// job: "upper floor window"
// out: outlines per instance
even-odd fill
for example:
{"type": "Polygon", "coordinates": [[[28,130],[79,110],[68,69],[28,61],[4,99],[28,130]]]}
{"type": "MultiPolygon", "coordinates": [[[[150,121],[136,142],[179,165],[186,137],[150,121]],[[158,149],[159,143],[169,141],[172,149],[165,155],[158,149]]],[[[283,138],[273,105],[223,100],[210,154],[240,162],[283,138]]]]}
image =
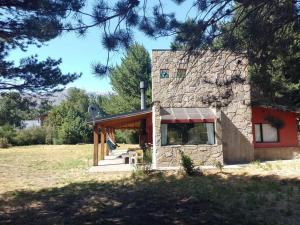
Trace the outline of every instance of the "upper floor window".
{"type": "Polygon", "coordinates": [[[164,79],[165,78],[169,78],[169,70],[167,69],[161,69],[160,72],[160,78],[164,79]]]}
{"type": "Polygon", "coordinates": [[[189,145],[210,144],[214,144],[215,142],[214,123],[169,123],[167,124],[161,124],[161,137],[162,145],[189,145]]]}
{"type": "Polygon", "coordinates": [[[256,143],[271,142],[278,142],[279,140],[278,129],[274,127],[269,124],[264,124],[260,123],[262,124],[255,124],[255,139],[256,143]]]}
{"type": "Polygon", "coordinates": [[[179,78],[184,78],[186,75],[186,69],[177,69],[177,73],[176,77],[179,78]]]}

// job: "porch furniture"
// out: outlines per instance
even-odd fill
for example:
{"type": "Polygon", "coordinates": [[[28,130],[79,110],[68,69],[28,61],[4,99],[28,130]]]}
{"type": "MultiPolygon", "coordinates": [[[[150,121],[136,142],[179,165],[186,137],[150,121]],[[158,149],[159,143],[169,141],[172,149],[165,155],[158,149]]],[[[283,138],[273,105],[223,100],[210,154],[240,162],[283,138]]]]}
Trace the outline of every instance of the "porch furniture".
{"type": "Polygon", "coordinates": [[[131,149],[127,151],[127,153],[122,154],[122,157],[124,161],[124,164],[133,164],[137,165],[138,164],[142,164],[143,162],[143,150],[141,149],[131,149]]]}

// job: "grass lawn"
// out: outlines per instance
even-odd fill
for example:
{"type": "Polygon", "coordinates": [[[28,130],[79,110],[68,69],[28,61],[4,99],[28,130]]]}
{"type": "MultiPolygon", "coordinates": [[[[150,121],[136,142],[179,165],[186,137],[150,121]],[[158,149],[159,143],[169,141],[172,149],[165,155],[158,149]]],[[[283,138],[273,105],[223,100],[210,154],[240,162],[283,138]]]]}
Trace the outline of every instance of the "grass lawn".
{"type": "Polygon", "coordinates": [[[63,145],[59,146],[38,146],[16,147],[0,151],[0,224],[123,224],[268,224],[272,225],[281,224],[300,225],[300,161],[282,161],[263,164],[255,162],[244,168],[236,170],[225,170],[221,173],[216,170],[207,172],[203,176],[189,177],[185,176],[180,173],[153,173],[149,175],[121,173],[117,174],[91,174],[86,171],[92,163],[92,145],[63,145]]]}

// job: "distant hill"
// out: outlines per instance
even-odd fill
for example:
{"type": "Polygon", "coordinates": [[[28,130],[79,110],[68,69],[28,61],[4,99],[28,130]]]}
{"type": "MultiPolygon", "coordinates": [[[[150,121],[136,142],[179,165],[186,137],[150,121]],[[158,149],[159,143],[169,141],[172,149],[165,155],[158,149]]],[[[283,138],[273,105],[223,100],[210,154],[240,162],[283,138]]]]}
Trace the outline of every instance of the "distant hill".
{"type": "MultiPolygon", "coordinates": [[[[65,100],[68,94],[68,91],[74,87],[69,87],[71,88],[66,88],[65,90],[56,93],[51,96],[46,97],[32,96],[25,96],[31,98],[32,100],[37,102],[39,104],[41,101],[41,99],[48,99],[53,105],[57,105],[61,103],[64,99],[65,100]]],[[[105,95],[109,93],[97,92],[87,92],[88,94],[93,95],[105,95]]]]}

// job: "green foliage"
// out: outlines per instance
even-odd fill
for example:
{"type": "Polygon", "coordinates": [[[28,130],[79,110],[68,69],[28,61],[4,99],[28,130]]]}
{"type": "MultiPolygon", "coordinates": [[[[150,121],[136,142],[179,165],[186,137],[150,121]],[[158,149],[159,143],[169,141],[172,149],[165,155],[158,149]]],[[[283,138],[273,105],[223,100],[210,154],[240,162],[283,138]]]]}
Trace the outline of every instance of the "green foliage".
{"type": "Polygon", "coordinates": [[[0,86],[0,91],[15,91],[26,92],[32,94],[48,94],[57,90],[61,90],[63,86],[79,77],[80,74],[73,73],[63,74],[59,68],[62,59],[55,60],[49,58],[43,61],[38,61],[37,56],[33,56],[22,59],[19,64],[8,60],[7,57],[12,49],[18,48],[24,52],[29,45],[41,46],[44,43],[59,36],[62,30],[66,25],[66,19],[69,15],[73,15],[84,5],[82,0],[59,0],[55,1],[51,0],[44,0],[42,1],[2,1],[0,6],[1,14],[0,22],[3,28],[0,35],[0,67],[1,73],[0,77],[1,81],[0,86]]]}
{"type": "Polygon", "coordinates": [[[146,97],[148,105],[151,103],[151,60],[148,52],[143,46],[138,44],[133,44],[128,50],[125,56],[121,59],[121,64],[113,68],[110,75],[111,83],[113,89],[116,94],[112,94],[104,97],[103,102],[104,111],[109,114],[113,114],[131,111],[140,109],[140,89],[139,87],[141,79],[147,82],[148,88],[146,93],[148,97],[146,97]]]}
{"type": "Polygon", "coordinates": [[[0,126],[2,126],[5,124],[9,124],[13,126],[21,126],[21,121],[29,117],[29,115],[32,111],[34,106],[36,106],[36,104],[29,99],[21,96],[19,93],[14,92],[11,92],[7,93],[1,93],[0,98],[0,126]]]}
{"type": "Polygon", "coordinates": [[[267,2],[264,7],[256,8],[255,4],[236,11],[234,16],[231,21],[222,26],[222,34],[218,40],[214,43],[216,48],[224,48],[240,54],[246,54],[250,64],[249,72],[251,76],[251,81],[253,85],[257,103],[272,104],[278,104],[292,107],[296,107],[300,105],[300,97],[299,93],[300,87],[299,71],[300,65],[300,55],[299,51],[300,41],[300,25],[296,15],[298,10],[293,1],[288,1],[267,2]]]}
{"type": "Polygon", "coordinates": [[[224,167],[224,166],[220,161],[216,161],[214,164],[214,166],[220,171],[218,172],[222,172],[224,167]]]}
{"type": "Polygon", "coordinates": [[[185,22],[179,25],[177,34],[174,39],[174,40],[171,44],[171,49],[174,50],[191,50],[199,48],[203,49],[208,47],[209,42],[208,41],[208,36],[203,32],[205,29],[206,24],[202,21],[200,20],[196,21],[190,18],[188,18],[185,22]]]}
{"type": "Polygon", "coordinates": [[[9,143],[7,138],[4,137],[0,137],[0,148],[8,148],[9,147],[9,143]]]}
{"type": "Polygon", "coordinates": [[[183,167],[187,175],[192,176],[194,176],[196,173],[196,171],[193,160],[187,155],[183,153],[185,152],[181,151],[180,150],[181,160],[181,164],[183,167]]]}
{"type": "Polygon", "coordinates": [[[21,130],[18,130],[12,140],[12,144],[21,146],[26,145],[45,144],[46,140],[46,130],[42,127],[34,127],[25,129],[21,130]]]}
{"type": "Polygon", "coordinates": [[[277,118],[271,115],[269,115],[265,117],[265,120],[271,124],[271,126],[275,127],[275,128],[279,129],[283,128],[285,124],[283,120],[279,118],[277,118]]]}
{"type": "MultiPolygon", "coordinates": [[[[53,108],[50,112],[47,121],[48,126],[55,132],[52,134],[53,142],[58,144],[61,143],[71,144],[74,143],[87,143],[91,141],[92,135],[92,130],[87,123],[89,119],[89,116],[87,111],[90,101],[89,96],[82,90],[75,88],[69,90],[66,100],[59,105],[53,108]]],[[[48,139],[49,142],[49,136],[48,139]]]]}
{"type": "Polygon", "coordinates": [[[16,145],[21,146],[26,145],[43,144],[47,143],[46,140],[47,134],[48,136],[50,132],[47,128],[43,127],[35,127],[24,129],[15,129],[10,125],[6,124],[2,126],[0,126],[0,137],[3,141],[3,143],[7,143],[9,145],[16,145]]]}
{"type": "Polygon", "coordinates": [[[116,130],[116,141],[117,143],[134,144],[139,143],[139,136],[137,131],[125,130],[116,130]]]}
{"type": "Polygon", "coordinates": [[[148,146],[143,149],[143,169],[146,174],[149,174],[151,169],[152,161],[152,148],[149,146],[148,146]]]}
{"type": "Polygon", "coordinates": [[[13,139],[15,136],[16,132],[14,128],[12,128],[14,127],[8,124],[4,124],[6,125],[0,126],[0,138],[5,138],[7,139],[9,143],[13,143],[13,139]]]}

